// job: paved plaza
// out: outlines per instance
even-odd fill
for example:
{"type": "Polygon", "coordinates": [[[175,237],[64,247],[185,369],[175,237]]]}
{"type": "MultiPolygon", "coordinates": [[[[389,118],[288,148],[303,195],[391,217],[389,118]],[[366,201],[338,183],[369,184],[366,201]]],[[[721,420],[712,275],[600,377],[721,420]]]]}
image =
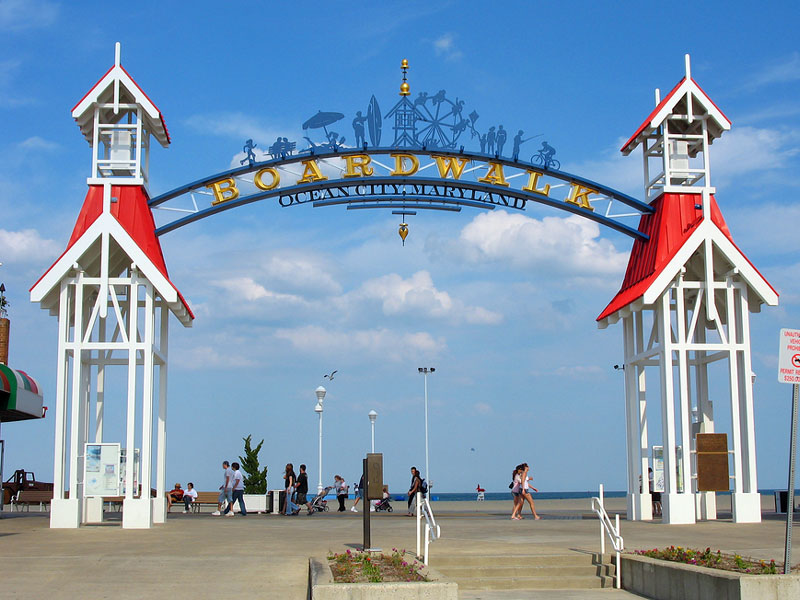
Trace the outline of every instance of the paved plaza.
{"type": "MultiPolygon", "coordinates": [[[[362,515],[332,512],[292,517],[253,514],[246,517],[215,517],[207,513],[186,515],[176,511],[170,514],[167,523],[149,530],[121,530],[118,513],[111,513],[107,524],[60,530],[50,529],[47,513],[5,513],[0,523],[0,598],[107,598],[116,600],[162,596],[192,598],[275,598],[297,600],[307,598],[307,557],[361,547],[362,515]]],[[[550,554],[599,550],[599,521],[590,517],[589,500],[542,500],[536,503],[543,520],[509,520],[510,502],[433,502],[443,537],[431,545],[431,566],[436,567],[437,556],[550,554]]],[[[785,520],[767,512],[761,524],[734,524],[728,519],[694,525],[671,525],[623,521],[621,528],[627,550],[675,545],[717,549],[760,558],[782,560],[785,520]]],[[[414,519],[406,517],[403,502],[394,502],[395,512],[372,514],[372,544],[386,550],[415,548],[414,519]]],[[[632,594],[615,590],[575,591],[559,592],[472,591],[460,593],[462,598],[491,600],[497,598],[634,598],[632,594]]],[[[623,511],[624,499],[607,499],[608,512],[623,511]]]]}

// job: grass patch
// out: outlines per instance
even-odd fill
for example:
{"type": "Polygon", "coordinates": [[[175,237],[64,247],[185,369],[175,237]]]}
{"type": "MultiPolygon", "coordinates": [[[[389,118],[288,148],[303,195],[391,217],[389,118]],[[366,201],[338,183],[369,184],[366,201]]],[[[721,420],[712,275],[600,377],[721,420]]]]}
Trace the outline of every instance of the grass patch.
{"type": "Polygon", "coordinates": [[[378,554],[366,552],[348,550],[342,553],[329,552],[327,557],[333,574],[334,582],[341,583],[421,582],[429,580],[419,571],[424,566],[415,559],[406,556],[406,551],[393,548],[391,554],[378,554]]]}
{"type": "Polygon", "coordinates": [[[767,561],[759,559],[745,558],[737,554],[727,554],[720,551],[712,552],[710,548],[699,550],[677,546],[671,546],[663,549],[637,550],[634,554],[653,558],[729,571],[752,574],[777,574],[778,570],[774,559],[767,561]]]}

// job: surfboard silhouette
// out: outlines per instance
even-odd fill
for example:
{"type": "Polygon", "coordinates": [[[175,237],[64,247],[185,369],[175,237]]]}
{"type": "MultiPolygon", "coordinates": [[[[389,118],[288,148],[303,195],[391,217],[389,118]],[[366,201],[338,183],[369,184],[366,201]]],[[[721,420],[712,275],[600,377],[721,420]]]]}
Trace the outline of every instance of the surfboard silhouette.
{"type": "Polygon", "coordinates": [[[370,139],[372,146],[376,147],[380,146],[382,119],[378,102],[375,96],[372,94],[367,111],[367,122],[370,139]]]}

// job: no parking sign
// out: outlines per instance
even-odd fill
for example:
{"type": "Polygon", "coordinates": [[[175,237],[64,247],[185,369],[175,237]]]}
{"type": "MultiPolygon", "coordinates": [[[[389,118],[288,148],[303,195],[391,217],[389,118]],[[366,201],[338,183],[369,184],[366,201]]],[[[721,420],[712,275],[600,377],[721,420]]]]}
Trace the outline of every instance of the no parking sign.
{"type": "Polygon", "coordinates": [[[779,382],[786,383],[796,384],[800,383],[800,330],[790,329],[781,329],[780,334],[779,368],[778,377],[779,382]]]}

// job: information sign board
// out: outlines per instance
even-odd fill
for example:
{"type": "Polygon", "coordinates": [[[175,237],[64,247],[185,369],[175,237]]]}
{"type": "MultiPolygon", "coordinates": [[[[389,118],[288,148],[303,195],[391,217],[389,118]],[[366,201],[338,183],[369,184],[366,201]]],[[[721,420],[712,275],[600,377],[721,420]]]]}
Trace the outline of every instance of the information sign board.
{"type": "Polygon", "coordinates": [[[779,359],[779,367],[778,378],[779,382],[786,383],[796,384],[800,383],[800,330],[790,329],[780,329],[780,336],[779,359]]]}
{"type": "Polygon", "coordinates": [[[120,496],[119,485],[120,461],[120,443],[86,443],[85,447],[84,468],[84,480],[83,493],[84,497],[107,496],[120,496]]]}

